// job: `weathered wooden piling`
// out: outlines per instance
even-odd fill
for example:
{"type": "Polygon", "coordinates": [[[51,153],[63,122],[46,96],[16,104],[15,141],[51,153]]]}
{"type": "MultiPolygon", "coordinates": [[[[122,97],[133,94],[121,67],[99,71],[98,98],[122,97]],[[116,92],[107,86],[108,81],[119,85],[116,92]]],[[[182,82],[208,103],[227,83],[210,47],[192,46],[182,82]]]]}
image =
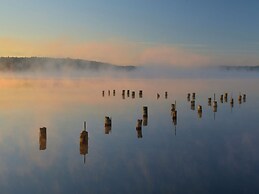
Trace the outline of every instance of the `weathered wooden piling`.
{"type": "Polygon", "coordinates": [[[112,122],[111,118],[107,116],[105,116],[105,126],[111,126],[112,122]]]}
{"type": "Polygon", "coordinates": [[[224,96],[224,101],[227,102],[228,102],[228,93],[225,93],[224,96]]]}
{"type": "Polygon", "coordinates": [[[117,91],[113,90],[113,96],[115,96],[116,92],[117,91]]]}
{"type": "Polygon", "coordinates": [[[130,95],[130,90],[127,90],[127,97],[131,96],[130,95]]]}
{"type": "Polygon", "coordinates": [[[42,127],[41,129],[40,127],[39,140],[39,150],[46,150],[47,144],[47,133],[46,129],[47,131],[46,127],[42,127]]]}
{"type": "Polygon", "coordinates": [[[213,107],[217,107],[217,101],[214,100],[213,103],[213,107]]]}
{"type": "Polygon", "coordinates": [[[135,97],[135,91],[132,91],[132,99],[136,98],[135,97]]]}
{"type": "Polygon", "coordinates": [[[187,100],[189,103],[190,99],[191,94],[189,92],[187,95],[187,100]]]}
{"type": "Polygon", "coordinates": [[[147,106],[143,106],[143,117],[148,117],[148,107],[147,106]]]}
{"type": "Polygon", "coordinates": [[[218,108],[217,101],[214,100],[213,103],[213,111],[214,113],[217,112],[217,106],[218,108]]]}
{"type": "Polygon", "coordinates": [[[196,93],[192,93],[192,98],[194,101],[196,97],[196,93]]]}
{"type": "Polygon", "coordinates": [[[210,98],[208,98],[208,106],[211,106],[212,99],[210,98]]]}
{"type": "Polygon", "coordinates": [[[110,90],[108,90],[108,96],[110,96],[110,90]]]}
{"type": "Polygon", "coordinates": [[[158,92],[157,94],[157,99],[161,98],[160,97],[160,94],[158,92]]]}
{"type": "Polygon", "coordinates": [[[224,95],[221,95],[220,98],[220,102],[223,103],[223,99],[224,95]]]}
{"type": "Polygon", "coordinates": [[[165,99],[169,98],[168,97],[168,92],[166,90],[165,95],[165,99]]]}
{"type": "Polygon", "coordinates": [[[173,119],[177,119],[177,111],[175,110],[173,111],[172,112],[172,117],[173,119]]]}
{"type": "Polygon", "coordinates": [[[143,96],[143,91],[141,90],[139,90],[139,98],[142,98],[143,96]]]}
{"type": "Polygon", "coordinates": [[[102,94],[103,98],[105,95],[105,91],[103,89],[102,94]]]}
{"type": "Polygon", "coordinates": [[[136,128],[141,128],[142,126],[142,119],[138,119],[137,122],[136,128]]]}
{"type": "Polygon", "coordinates": [[[147,106],[143,106],[143,126],[147,126],[148,124],[148,107],[147,106]]]}
{"type": "Polygon", "coordinates": [[[122,99],[125,99],[125,90],[122,90],[122,99]]]}
{"type": "Polygon", "coordinates": [[[84,129],[80,134],[80,148],[79,146],[80,154],[83,155],[84,155],[84,164],[85,162],[85,155],[88,154],[88,132],[86,130],[86,122],[84,122],[84,129]]]}
{"type": "Polygon", "coordinates": [[[217,106],[213,106],[213,111],[214,113],[217,112],[217,106]]]}

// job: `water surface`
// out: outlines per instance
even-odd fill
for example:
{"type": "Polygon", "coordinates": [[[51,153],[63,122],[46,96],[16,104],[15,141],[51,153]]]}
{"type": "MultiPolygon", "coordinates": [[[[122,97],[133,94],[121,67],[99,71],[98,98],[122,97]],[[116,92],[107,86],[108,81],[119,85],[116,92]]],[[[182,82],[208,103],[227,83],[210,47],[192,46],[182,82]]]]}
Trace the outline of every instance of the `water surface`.
{"type": "Polygon", "coordinates": [[[1,192],[6,193],[178,193],[259,193],[258,183],[259,157],[258,151],[259,143],[258,115],[259,111],[259,94],[256,88],[259,83],[259,78],[205,79],[157,79],[101,78],[37,78],[5,77],[0,80],[0,182],[1,192]],[[88,140],[84,153],[80,152],[80,134],[83,129],[83,121],[87,122],[88,140]],[[137,119],[142,119],[142,112],[143,106],[148,106],[148,116],[147,125],[142,127],[142,132],[136,130],[137,119]],[[218,103],[217,112],[213,112],[213,107],[208,106],[208,96],[213,98],[214,92],[218,103]],[[195,110],[191,110],[191,105],[187,98],[187,93],[196,93],[195,110]],[[111,117],[112,121],[111,131],[105,131],[104,122],[105,115],[111,117]],[[177,111],[177,123],[173,122],[171,114],[171,104],[176,102],[177,111]],[[220,94],[228,93],[228,102],[220,103],[220,94]],[[247,94],[246,102],[238,103],[238,94],[247,94]],[[40,139],[40,127],[46,127],[46,139],[40,139]],[[197,112],[197,105],[202,105],[203,110],[201,119],[197,112]],[[130,91],[130,96],[122,96],[122,89],[130,91]],[[234,106],[230,107],[230,101],[231,94],[234,99],[234,106]],[[139,98],[139,90],[143,90],[143,97],[139,98]],[[136,91],[135,98],[132,98],[132,91],[136,91]],[[166,90],[168,94],[167,100],[165,96],[166,90]],[[161,95],[157,100],[157,93],[161,95]]]}

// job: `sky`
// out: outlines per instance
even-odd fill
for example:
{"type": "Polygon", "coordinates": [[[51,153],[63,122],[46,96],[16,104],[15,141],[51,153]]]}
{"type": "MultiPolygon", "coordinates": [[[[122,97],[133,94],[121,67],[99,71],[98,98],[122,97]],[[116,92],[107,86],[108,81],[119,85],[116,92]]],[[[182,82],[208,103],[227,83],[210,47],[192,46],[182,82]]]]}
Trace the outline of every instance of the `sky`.
{"type": "Polygon", "coordinates": [[[253,0],[154,0],[81,0],[74,1],[69,0],[0,0],[0,56],[28,56],[66,57],[100,61],[122,65],[158,65],[181,66],[185,67],[201,65],[259,65],[259,1],[253,0]]]}

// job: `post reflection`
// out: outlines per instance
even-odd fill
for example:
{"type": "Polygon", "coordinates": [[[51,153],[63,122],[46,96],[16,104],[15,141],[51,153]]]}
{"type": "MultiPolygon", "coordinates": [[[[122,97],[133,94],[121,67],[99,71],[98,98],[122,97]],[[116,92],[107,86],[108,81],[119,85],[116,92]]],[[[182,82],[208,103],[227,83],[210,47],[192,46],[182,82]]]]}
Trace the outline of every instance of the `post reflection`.
{"type": "Polygon", "coordinates": [[[172,121],[175,128],[175,135],[176,137],[176,132],[177,118],[176,101],[175,100],[175,104],[171,104],[171,111],[172,121]]]}
{"type": "Polygon", "coordinates": [[[110,117],[106,116],[105,118],[105,122],[104,126],[105,134],[107,134],[111,133],[112,127],[112,119],[110,117]]]}
{"type": "Polygon", "coordinates": [[[84,130],[81,132],[80,137],[80,155],[84,155],[84,164],[85,162],[85,158],[87,153],[88,155],[88,132],[86,130],[86,122],[84,122],[84,130]]]}
{"type": "Polygon", "coordinates": [[[198,118],[202,118],[202,106],[200,105],[198,105],[197,111],[198,109],[197,113],[198,111],[198,118]]]}
{"type": "Polygon", "coordinates": [[[39,150],[46,150],[47,140],[47,134],[46,127],[42,127],[41,129],[40,127],[39,142],[39,150]]]}
{"type": "Polygon", "coordinates": [[[148,108],[149,107],[145,106],[143,108],[143,126],[147,126],[148,124],[148,108]]]}
{"type": "Polygon", "coordinates": [[[137,137],[140,138],[144,137],[142,135],[142,119],[138,119],[137,122],[136,129],[137,133],[137,137]]]}
{"type": "Polygon", "coordinates": [[[191,102],[191,110],[195,110],[195,101],[193,99],[191,102]]]}

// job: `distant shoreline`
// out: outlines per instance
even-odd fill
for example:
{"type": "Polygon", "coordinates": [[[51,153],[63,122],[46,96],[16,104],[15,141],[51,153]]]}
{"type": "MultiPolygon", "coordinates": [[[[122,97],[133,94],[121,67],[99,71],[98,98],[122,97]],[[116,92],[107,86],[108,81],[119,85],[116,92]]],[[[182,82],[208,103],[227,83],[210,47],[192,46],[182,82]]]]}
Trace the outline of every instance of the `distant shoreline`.
{"type": "Polygon", "coordinates": [[[220,66],[220,70],[221,69],[229,71],[235,70],[236,71],[259,71],[259,66],[220,66]]]}
{"type": "Polygon", "coordinates": [[[93,71],[109,70],[114,71],[132,71],[136,69],[136,67],[134,66],[122,66],[106,63],[95,61],[85,60],[81,59],[63,58],[40,57],[0,57],[0,72],[13,72],[36,71],[65,71],[69,70],[88,71],[88,70],[93,71]]]}

